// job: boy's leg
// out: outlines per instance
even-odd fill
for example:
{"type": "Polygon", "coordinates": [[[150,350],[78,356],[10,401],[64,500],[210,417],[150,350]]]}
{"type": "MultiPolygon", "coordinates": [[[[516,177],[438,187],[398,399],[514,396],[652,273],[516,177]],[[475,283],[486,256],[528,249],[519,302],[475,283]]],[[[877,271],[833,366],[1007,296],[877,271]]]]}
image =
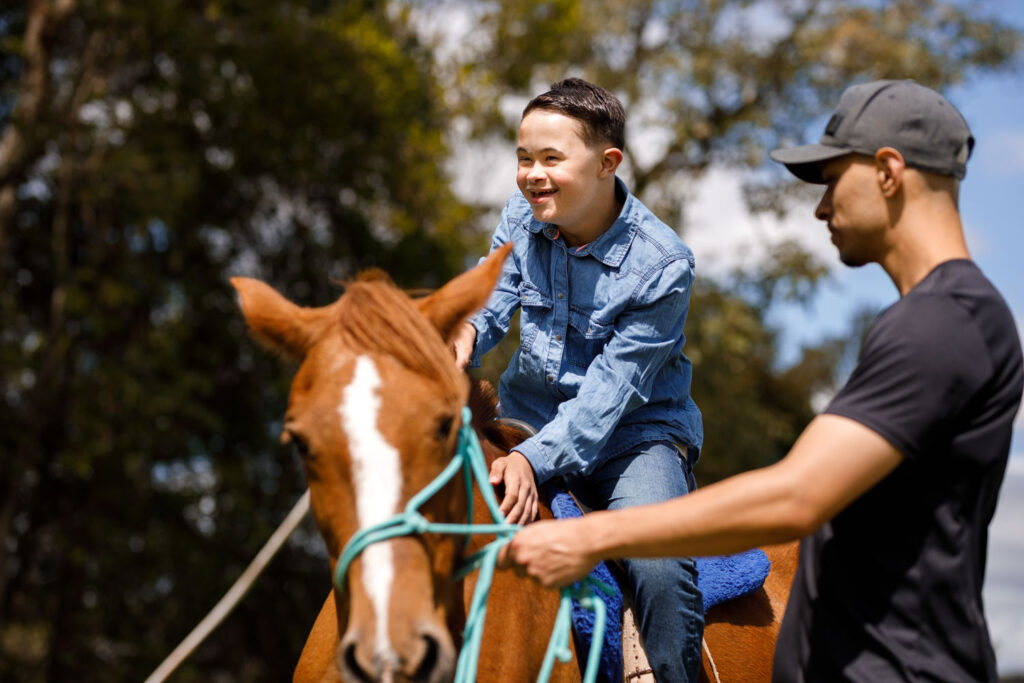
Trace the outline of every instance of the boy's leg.
{"type": "MultiPolygon", "coordinates": [[[[622,563],[634,595],[634,608],[647,655],[658,681],[665,683],[696,683],[700,666],[704,620],[701,594],[697,586],[697,568],[692,558],[666,558],[662,559],[624,559],[622,563]]],[[[688,493],[691,479],[688,466],[675,446],[667,442],[653,442],[640,445],[634,450],[607,463],[585,479],[572,477],[567,483],[571,491],[586,505],[595,509],[614,509],[659,502],[688,493]]]]}

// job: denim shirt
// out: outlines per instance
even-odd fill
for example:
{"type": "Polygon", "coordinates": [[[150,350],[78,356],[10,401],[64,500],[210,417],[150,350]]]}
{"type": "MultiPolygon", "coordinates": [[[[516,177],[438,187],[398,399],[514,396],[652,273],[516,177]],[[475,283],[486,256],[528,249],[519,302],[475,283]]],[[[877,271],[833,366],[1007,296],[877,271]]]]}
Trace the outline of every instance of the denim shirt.
{"type": "Polygon", "coordinates": [[[644,442],[666,440],[687,446],[692,466],[703,440],[702,417],[690,394],[692,365],[683,353],[685,323],[694,275],[694,257],[689,248],[616,179],[616,192],[624,202],[618,219],[596,240],[579,248],[568,247],[555,226],[535,220],[526,198],[519,192],[507,202],[490,249],[511,241],[515,244],[496,286],[484,308],[469,319],[478,332],[471,366],[507,334],[513,314],[520,308],[520,345],[501,378],[499,392],[503,416],[524,420],[540,431],[516,448],[529,460],[538,483],[565,474],[587,475],[604,462],[644,442]]]}

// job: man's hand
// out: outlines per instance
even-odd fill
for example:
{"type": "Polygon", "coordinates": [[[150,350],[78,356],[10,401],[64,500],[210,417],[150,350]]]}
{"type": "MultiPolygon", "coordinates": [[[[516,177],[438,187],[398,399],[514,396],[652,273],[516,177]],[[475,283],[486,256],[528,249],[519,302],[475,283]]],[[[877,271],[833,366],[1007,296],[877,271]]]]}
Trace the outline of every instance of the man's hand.
{"type": "Polygon", "coordinates": [[[541,521],[519,530],[509,544],[503,547],[499,555],[499,567],[504,568],[519,564],[525,572],[544,586],[550,588],[559,588],[570,584],[586,576],[598,561],[585,552],[587,535],[583,533],[584,519],[541,521]]]}
{"type": "Polygon", "coordinates": [[[461,370],[466,368],[472,354],[477,333],[476,328],[468,322],[464,322],[458,330],[452,340],[452,345],[455,357],[456,366],[461,370]]]}
{"type": "Polygon", "coordinates": [[[538,493],[532,468],[525,456],[515,450],[507,456],[497,458],[491,465],[489,481],[493,485],[505,483],[505,495],[499,506],[509,524],[528,524],[538,518],[538,493]]]}

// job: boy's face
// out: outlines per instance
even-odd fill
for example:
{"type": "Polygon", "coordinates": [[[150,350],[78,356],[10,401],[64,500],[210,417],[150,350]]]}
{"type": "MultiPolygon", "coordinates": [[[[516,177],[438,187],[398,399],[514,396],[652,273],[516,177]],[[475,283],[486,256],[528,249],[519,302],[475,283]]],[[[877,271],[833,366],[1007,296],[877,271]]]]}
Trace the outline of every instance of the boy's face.
{"type": "Polygon", "coordinates": [[[614,163],[609,168],[603,148],[589,147],[579,134],[580,122],[560,113],[544,110],[532,110],[520,123],[517,150],[518,165],[517,185],[529,202],[536,220],[560,226],[564,234],[583,234],[592,229],[594,224],[605,217],[594,214],[594,208],[604,206],[598,193],[607,191],[604,180],[614,175],[614,163]]]}

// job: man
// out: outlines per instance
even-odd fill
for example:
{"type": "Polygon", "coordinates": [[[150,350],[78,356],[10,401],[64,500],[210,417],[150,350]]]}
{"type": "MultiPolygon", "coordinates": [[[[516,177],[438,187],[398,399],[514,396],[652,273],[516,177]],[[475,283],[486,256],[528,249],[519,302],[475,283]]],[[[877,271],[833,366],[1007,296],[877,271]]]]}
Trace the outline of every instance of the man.
{"type": "Polygon", "coordinates": [[[771,156],[803,180],[827,185],[815,216],[826,222],[842,261],[852,266],[878,262],[897,287],[901,299],[880,315],[866,338],[857,367],[827,409],[810,424],[784,459],[770,467],[738,475],[682,498],[651,506],[592,514],[581,520],[531,525],[518,534],[505,554],[547,585],[561,585],[581,577],[599,559],[624,556],[706,555],[736,552],[757,545],[802,538],[800,565],[777,643],[774,671],[775,681],[996,681],[995,661],[984,618],[981,592],[990,522],[1007,462],[1013,422],[1024,386],[1019,336],[1005,302],[969,258],[958,209],[958,190],[974,140],[964,119],[940,94],[910,81],[879,81],[847,89],[819,144],[775,151],[771,156]]]}

